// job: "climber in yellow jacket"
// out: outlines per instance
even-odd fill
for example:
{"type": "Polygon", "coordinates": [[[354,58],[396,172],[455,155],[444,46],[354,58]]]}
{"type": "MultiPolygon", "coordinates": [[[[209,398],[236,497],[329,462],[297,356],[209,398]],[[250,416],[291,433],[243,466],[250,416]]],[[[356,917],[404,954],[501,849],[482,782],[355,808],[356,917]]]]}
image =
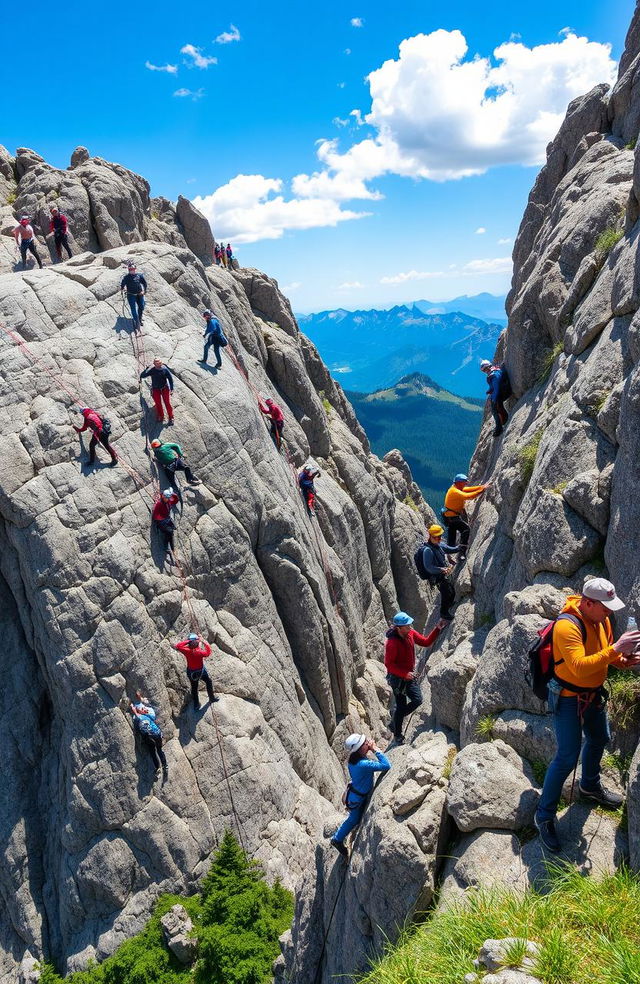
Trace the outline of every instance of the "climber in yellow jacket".
{"type": "Polygon", "coordinates": [[[465,513],[466,502],[475,499],[485,491],[489,483],[476,486],[467,485],[468,478],[466,474],[460,473],[455,476],[453,483],[446,494],[444,507],[442,514],[447,530],[447,544],[452,547],[456,546],[458,531],[460,535],[460,551],[458,557],[460,564],[465,559],[470,532],[470,528],[465,513]]]}
{"type": "Polygon", "coordinates": [[[575,768],[582,750],[582,771],[579,787],[581,795],[590,802],[611,809],[617,809],[623,802],[623,797],[602,787],[600,773],[601,759],[610,737],[606,708],[606,692],[603,687],[610,665],[623,669],[640,664],[640,631],[626,631],[614,642],[609,614],[625,607],[617,595],[613,584],[602,578],[592,578],[585,582],[581,595],[569,596],[561,613],[563,617],[555,622],[552,637],[554,668],[553,676],[548,685],[548,701],[553,720],[557,744],[556,754],[547,771],[534,822],[544,846],[555,854],[561,847],[554,824],[564,782],[575,768]]]}

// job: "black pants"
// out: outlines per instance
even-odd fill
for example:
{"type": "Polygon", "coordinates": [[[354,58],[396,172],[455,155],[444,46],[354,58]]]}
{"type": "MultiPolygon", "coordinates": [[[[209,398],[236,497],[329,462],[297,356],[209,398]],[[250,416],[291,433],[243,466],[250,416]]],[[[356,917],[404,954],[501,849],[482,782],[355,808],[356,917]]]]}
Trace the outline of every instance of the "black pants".
{"type": "Polygon", "coordinates": [[[186,477],[189,482],[193,481],[195,477],[189,466],[182,458],[176,458],[168,465],[164,466],[165,473],[169,484],[172,486],[176,471],[184,471],[186,477]]]}
{"type": "Polygon", "coordinates": [[[167,772],[167,761],[162,748],[162,736],[154,736],[143,734],[141,736],[152,757],[155,769],[158,770],[162,766],[163,770],[167,772]]]}
{"type": "Polygon", "coordinates": [[[222,364],[220,352],[220,343],[214,338],[205,338],[204,352],[202,361],[206,363],[208,358],[208,353],[212,345],[213,346],[216,359],[216,368],[221,368],[222,364]]]}
{"type": "Polygon", "coordinates": [[[450,620],[454,617],[450,609],[455,600],[455,589],[452,583],[444,575],[438,579],[436,583],[441,596],[440,611],[440,618],[450,620]]]}
{"type": "Polygon", "coordinates": [[[156,520],[156,526],[163,536],[165,543],[165,549],[169,549],[174,550],[174,533],[176,528],[175,525],[171,519],[167,519],[163,520],[156,520]]]}
{"type": "Polygon", "coordinates": [[[54,233],[54,243],[57,256],[60,261],[62,258],[62,247],[64,247],[70,259],[73,256],[69,245],[67,233],[54,233]]]}
{"type": "Polygon", "coordinates": [[[187,675],[191,685],[191,692],[195,709],[199,709],[200,706],[198,694],[199,681],[204,681],[206,686],[209,701],[213,703],[215,695],[210,677],[205,667],[200,670],[187,670],[187,675]]]}
{"type": "Polygon", "coordinates": [[[95,460],[95,453],[96,445],[98,442],[108,451],[111,456],[112,461],[117,461],[117,455],[109,443],[108,438],[104,435],[99,435],[93,434],[89,444],[89,463],[93,463],[95,460]]]}
{"type": "Polygon", "coordinates": [[[457,539],[457,533],[460,532],[460,542],[465,552],[469,540],[470,532],[470,528],[466,520],[459,516],[455,516],[450,518],[444,517],[447,528],[447,544],[455,547],[457,539]]]}
{"type": "Polygon", "coordinates": [[[497,430],[502,430],[508,418],[508,414],[501,400],[491,401],[491,408],[497,430]]]}
{"type": "Polygon", "coordinates": [[[26,267],[27,251],[31,252],[37,261],[40,268],[42,268],[42,263],[37,250],[35,239],[32,239],[27,241],[23,240],[20,243],[20,251],[23,267],[26,267]]]}
{"type": "Polygon", "coordinates": [[[284,421],[277,421],[271,420],[271,425],[270,427],[271,435],[277,448],[279,449],[281,445],[283,428],[284,428],[284,421]]]}
{"type": "Polygon", "coordinates": [[[393,731],[396,738],[402,735],[403,719],[423,703],[423,696],[419,684],[414,680],[406,680],[393,674],[388,674],[386,678],[393,691],[395,702],[395,710],[393,718],[393,731]]]}

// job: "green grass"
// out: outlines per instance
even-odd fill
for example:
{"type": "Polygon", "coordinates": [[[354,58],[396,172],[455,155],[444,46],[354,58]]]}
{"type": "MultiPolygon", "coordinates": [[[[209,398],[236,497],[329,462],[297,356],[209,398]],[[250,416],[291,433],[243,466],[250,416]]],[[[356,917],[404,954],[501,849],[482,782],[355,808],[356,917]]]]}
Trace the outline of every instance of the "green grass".
{"type": "Polygon", "coordinates": [[[325,395],[325,391],[321,389],[318,393],[319,397],[320,396],[323,407],[328,417],[331,413],[333,409],[331,404],[325,395]]]}
{"type": "Polygon", "coordinates": [[[547,490],[555,494],[560,495],[564,492],[569,483],[568,481],[561,481],[554,487],[547,490]]]}
{"type": "Polygon", "coordinates": [[[597,417],[606,402],[612,391],[608,390],[606,391],[602,391],[596,394],[586,405],[586,411],[590,417],[597,417]]]}
{"type": "Polygon", "coordinates": [[[557,342],[553,347],[546,352],[542,364],[541,372],[538,378],[538,383],[546,382],[550,375],[556,359],[564,350],[564,346],[563,342],[557,342]]]}
{"type": "Polygon", "coordinates": [[[610,226],[599,235],[595,245],[595,250],[599,255],[600,259],[604,261],[610,252],[623,236],[623,230],[619,229],[614,226],[610,226]]]}
{"type": "Polygon", "coordinates": [[[494,728],[496,719],[496,715],[489,714],[482,717],[477,721],[475,729],[475,736],[480,739],[487,741],[492,741],[494,738],[494,728]]]}
{"type": "Polygon", "coordinates": [[[543,434],[543,429],[537,431],[534,435],[518,452],[518,459],[520,464],[522,477],[526,484],[529,482],[533,472],[540,444],[543,434]]]}
{"type": "Polygon", "coordinates": [[[535,781],[538,786],[542,786],[543,784],[547,769],[547,765],[542,759],[531,759],[530,764],[534,777],[535,781]]]}
{"type": "Polygon", "coordinates": [[[475,627],[477,628],[492,627],[496,625],[496,620],[495,615],[492,611],[488,613],[485,613],[477,617],[475,621],[475,627]]]}
{"type": "MultiPolygon", "coordinates": [[[[185,898],[171,895],[160,896],[151,919],[142,932],[125,942],[104,962],[64,978],[67,984],[267,984],[272,978],[271,967],[279,952],[278,936],[290,925],[293,915],[293,896],[277,882],[272,888],[266,886],[260,865],[248,858],[233,836],[227,831],[203,882],[201,894],[185,898]],[[198,956],[194,967],[185,967],[176,960],[165,944],[160,919],[175,903],[181,903],[191,916],[198,941],[198,956]]],[[[40,984],[62,984],[63,980],[51,965],[45,965],[40,984]]]]}
{"type": "MultiPolygon", "coordinates": [[[[623,869],[603,878],[585,877],[572,867],[559,867],[551,872],[547,894],[530,890],[520,895],[503,888],[473,890],[463,900],[432,914],[425,923],[405,935],[361,980],[361,984],[460,984],[465,974],[474,970],[473,963],[485,939],[510,937],[537,942],[542,949],[533,972],[546,984],[640,984],[640,877],[623,869]]],[[[511,962],[523,948],[514,944],[507,958],[511,962]]]]}
{"type": "Polygon", "coordinates": [[[634,138],[628,142],[625,146],[626,151],[627,150],[634,150],[637,142],[637,138],[634,138]]]}
{"type": "Polygon", "coordinates": [[[604,768],[610,769],[616,771],[622,784],[626,786],[629,778],[629,770],[632,758],[632,754],[623,754],[620,752],[615,751],[613,752],[605,752],[602,759],[602,764],[604,768]]]}
{"type": "Polygon", "coordinates": [[[609,692],[608,710],[612,727],[617,731],[623,731],[636,724],[640,719],[640,678],[635,674],[612,667],[607,680],[607,688],[609,692]]]}
{"type": "Polygon", "coordinates": [[[448,751],[446,760],[442,772],[442,777],[447,780],[450,778],[455,757],[456,757],[457,751],[455,747],[451,747],[448,751]]]}
{"type": "Polygon", "coordinates": [[[406,505],[410,507],[413,511],[418,512],[420,511],[418,505],[410,494],[407,494],[402,501],[406,505]]]}

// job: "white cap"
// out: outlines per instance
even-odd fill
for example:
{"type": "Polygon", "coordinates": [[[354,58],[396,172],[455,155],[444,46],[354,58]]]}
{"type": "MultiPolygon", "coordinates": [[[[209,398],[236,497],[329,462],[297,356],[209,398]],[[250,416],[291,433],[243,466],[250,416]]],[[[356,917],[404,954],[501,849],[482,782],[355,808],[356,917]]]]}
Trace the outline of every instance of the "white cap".
{"type": "Polygon", "coordinates": [[[481,360],[480,365],[481,370],[482,370],[488,367],[491,367],[491,363],[488,359],[485,359],[481,360]]]}
{"type": "Polygon", "coordinates": [[[598,601],[611,611],[617,611],[623,609],[626,605],[617,597],[614,585],[609,581],[603,578],[593,578],[586,581],[582,590],[582,595],[592,600],[598,601]]]}
{"type": "Polygon", "coordinates": [[[162,496],[165,497],[171,497],[174,493],[174,491],[172,487],[169,488],[162,491],[162,496]]]}
{"type": "Polygon", "coordinates": [[[359,750],[366,741],[366,736],[362,734],[353,733],[345,741],[345,748],[351,753],[359,750]]]}

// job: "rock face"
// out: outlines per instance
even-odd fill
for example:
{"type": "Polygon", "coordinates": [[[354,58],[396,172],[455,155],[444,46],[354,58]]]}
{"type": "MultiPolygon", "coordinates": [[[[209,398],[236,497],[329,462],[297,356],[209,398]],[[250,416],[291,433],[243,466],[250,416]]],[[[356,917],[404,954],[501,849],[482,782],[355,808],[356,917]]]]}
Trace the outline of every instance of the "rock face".
{"type": "Polygon", "coordinates": [[[190,965],[196,957],[198,946],[198,940],[192,936],[193,924],[184,906],[176,904],[160,919],[166,943],[168,947],[181,964],[190,965]]]}
{"type": "MultiPolygon", "coordinates": [[[[264,273],[205,268],[185,241],[193,235],[201,252],[209,240],[187,205],[150,204],[146,182],[120,167],[76,153],[71,171],[58,171],[27,150],[14,159],[0,158],[22,204],[40,216],[57,186],[83,251],[66,262],[22,273],[5,263],[0,282],[1,348],[3,457],[0,467],[0,623],[3,633],[0,731],[3,753],[0,982],[13,984],[25,951],[72,971],[106,955],[143,925],[159,892],[194,891],[223,829],[232,828],[269,873],[295,889],[307,873],[327,818],[334,817],[343,787],[342,740],[353,729],[385,734],[388,693],[380,660],[384,630],[395,609],[409,607],[422,622],[433,606],[433,593],[397,577],[433,514],[417,496],[401,457],[387,464],[374,457],[348,403],[309,341],[300,336],[288,303],[264,273]],[[155,493],[166,481],[149,457],[149,441],[157,436],[179,441],[203,484],[183,488],[176,547],[181,567],[168,568],[149,516],[155,493]],[[194,715],[183,661],[169,644],[196,627],[214,646],[210,669],[221,702],[194,715]],[[134,738],[126,706],[139,688],[157,705],[169,768],[168,781],[157,783],[148,753],[134,738]],[[112,470],[99,449],[95,467],[82,467],[88,445],[73,432],[78,405],[90,405],[109,417],[120,461],[112,470]],[[155,355],[170,364],[175,376],[175,428],[165,432],[154,420],[149,389],[137,376],[155,355]],[[118,286],[132,247],[149,284],[143,336],[133,336],[118,286]],[[201,367],[201,310],[207,305],[219,317],[231,342],[219,374],[201,367]],[[287,454],[278,455],[258,407],[258,394],[274,397],[285,409],[287,454]],[[296,485],[296,469],[311,456],[319,465],[317,519],[309,520],[296,485]],[[401,502],[411,491],[419,513],[401,502]]],[[[444,790],[423,788],[436,764],[413,769],[421,806],[396,801],[401,830],[420,862],[409,900],[423,897],[425,879],[433,885],[444,790]],[[417,814],[425,818],[418,835],[409,830],[417,814]]],[[[390,888],[390,918],[401,914],[390,888]]],[[[0,240],[9,257],[12,243],[5,233],[0,240]]]]}

